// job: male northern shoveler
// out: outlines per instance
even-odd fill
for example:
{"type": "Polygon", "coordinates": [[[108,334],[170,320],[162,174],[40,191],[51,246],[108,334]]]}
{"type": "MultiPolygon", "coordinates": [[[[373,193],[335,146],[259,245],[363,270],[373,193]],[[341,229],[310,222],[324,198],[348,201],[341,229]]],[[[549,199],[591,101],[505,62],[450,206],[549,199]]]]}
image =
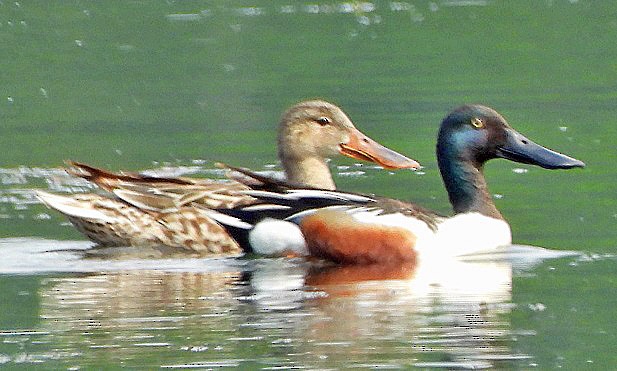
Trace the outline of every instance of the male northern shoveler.
{"type": "MultiPolygon", "coordinates": [[[[237,191],[249,189],[240,182],[224,182],[206,179],[174,178],[161,178],[129,173],[113,173],[83,164],[70,162],[73,167],[68,172],[93,182],[117,197],[111,197],[95,194],[81,194],[69,196],[61,196],[38,191],[37,195],[47,206],[64,214],[79,231],[101,246],[169,246],[199,253],[241,253],[241,249],[220,225],[208,218],[197,205],[213,208],[226,208],[253,203],[254,199],[237,191]]],[[[278,146],[279,156],[288,181],[298,185],[328,189],[336,188],[325,158],[338,154],[376,163],[386,168],[419,168],[419,163],[379,144],[359,131],[345,113],[337,106],[321,100],[300,102],[287,110],[282,116],[278,131],[278,146]]]]}
{"type": "Polygon", "coordinates": [[[490,159],[502,158],[521,163],[537,165],[549,169],[565,169],[584,166],[583,162],[540,146],[514,130],[499,113],[490,108],[479,105],[466,105],[451,111],[442,122],[437,141],[437,156],[439,168],[454,211],[454,216],[445,217],[410,203],[385,198],[326,190],[300,189],[291,186],[283,189],[277,184],[275,190],[262,189],[242,192],[260,200],[259,216],[254,211],[256,206],[240,206],[229,210],[211,211],[211,216],[227,227],[239,241],[248,241],[254,250],[265,251],[278,240],[277,227],[296,225],[303,237],[296,244],[305,243],[309,253],[314,256],[346,264],[362,264],[413,261],[429,254],[436,254],[441,257],[462,255],[477,251],[482,251],[512,243],[510,227],[493,203],[483,172],[483,164],[490,159]],[[260,215],[269,215],[264,221],[260,215]]]}

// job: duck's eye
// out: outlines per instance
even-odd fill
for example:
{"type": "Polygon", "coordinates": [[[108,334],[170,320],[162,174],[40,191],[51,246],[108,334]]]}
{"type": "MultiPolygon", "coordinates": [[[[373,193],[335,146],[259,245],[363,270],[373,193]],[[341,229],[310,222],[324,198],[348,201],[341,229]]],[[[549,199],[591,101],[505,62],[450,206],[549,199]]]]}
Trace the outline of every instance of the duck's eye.
{"type": "Polygon", "coordinates": [[[473,118],[471,121],[471,125],[475,127],[476,128],[482,128],[484,127],[484,123],[481,119],[477,118],[473,118]]]}
{"type": "Polygon", "coordinates": [[[315,121],[321,125],[327,125],[331,123],[331,119],[327,117],[320,117],[315,121]]]}

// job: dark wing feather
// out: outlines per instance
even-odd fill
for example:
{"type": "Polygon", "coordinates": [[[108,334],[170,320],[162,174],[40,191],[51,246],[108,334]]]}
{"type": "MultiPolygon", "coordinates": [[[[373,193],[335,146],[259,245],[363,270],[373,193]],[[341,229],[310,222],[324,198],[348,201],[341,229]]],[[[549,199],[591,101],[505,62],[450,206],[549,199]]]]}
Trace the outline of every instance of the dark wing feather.
{"type": "Polygon", "coordinates": [[[281,192],[290,189],[315,189],[302,184],[289,181],[288,180],[278,179],[267,175],[261,174],[246,168],[232,166],[224,163],[216,163],[215,165],[220,168],[231,170],[231,172],[227,174],[227,177],[238,182],[243,184],[252,189],[259,190],[266,190],[274,192],[281,192]]]}
{"type": "Polygon", "coordinates": [[[294,215],[311,210],[334,206],[348,206],[350,212],[359,208],[369,208],[381,210],[385,213],[399,213],[416,218],[424,222],[432,229],[436,229],[438,220],[443,216],[415,204],[388,198],[375,196],[326,190],[308,187],[258,174],[248,169],[235,167],[224,164],[217,165],[226,168],[243,175],[248,180],[243,183],[252,189],[241,192],[256,199],[254,204],[226,210],[217,210],[221,212],[253,225],[267,217],[278,219],[294,219],[294,215]]]}
{"type": "Polygon", "coordinates": [[[188,178],[174,177],[157,177],[134,173],[115,173],[89,165],[75,161],[67,160],[66,163],[72,167],[65,170],[69,173],[74,176],[83,178],[96,184],[100,187],[108,191],[117,188],[121,188],[119,184],[128,183],[143,183],[160,184],[191,185],[196,183],[188,178]]]}

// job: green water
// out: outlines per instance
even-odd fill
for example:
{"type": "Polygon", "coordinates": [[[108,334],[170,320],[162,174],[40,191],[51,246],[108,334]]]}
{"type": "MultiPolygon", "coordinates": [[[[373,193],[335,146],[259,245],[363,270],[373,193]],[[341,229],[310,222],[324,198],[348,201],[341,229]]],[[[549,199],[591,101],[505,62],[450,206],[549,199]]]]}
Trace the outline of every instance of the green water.
{"type": "MultiPolygon", "coordinates": [[[[451,108],[464,103],[483,103],[500,111],[514,127],[537,142],[585,161],[587,169],[558,172],[500,161],[488,164],[486,175],[497,205],[512,226],[514,243],[581,252],[583,257],[552,260],[514,272],[512,279],[481,299],[477,293],[455,290],[422,294],[397,280],[313,289],[311,275],[298,265],[275,267],[273,276],[258,262],[232,262],[219,272],[212,266],[183,268],[179,263],[164,271],[140,268],[139,262],[106,272],[33,274],[25,272],[0,276],[0,366],[66,368],[189,366],[262,367],[460,367],[610,369],[617,363],[614,317],[617,205],[614,164],[617,135],[617,5],[609,1],[477,1],[340,2],[228,1],[0,1],[0,238],[31,237],[66,240],[84,240],[62,218],[34,202],[29,188],[48,188],[61,173],[49,171],[69,158],[115,169],[191,168],[204,175],[220,160],[257,169],[276,163],[275,130],[280,112],[301,99],[320,97],[341,105],[358,127],[373,138],[418,160],[425,166],[423,173],[377,171],[340,158],[334,162],[366,173],[358,175],[344,168],[335,169],[339,188],[409,199],[445,213],[450,210],[437,170],[433,147],[439,121],[451,108]],[[286,281],[300,277],[300,285],[278,290],[263,289],[257,276],[286,281]]],[[[507,274],[510,268],[481,265],[474,271],[507,274]]],[[[24,251],[35,251],[26,240],[24,251]]]]}

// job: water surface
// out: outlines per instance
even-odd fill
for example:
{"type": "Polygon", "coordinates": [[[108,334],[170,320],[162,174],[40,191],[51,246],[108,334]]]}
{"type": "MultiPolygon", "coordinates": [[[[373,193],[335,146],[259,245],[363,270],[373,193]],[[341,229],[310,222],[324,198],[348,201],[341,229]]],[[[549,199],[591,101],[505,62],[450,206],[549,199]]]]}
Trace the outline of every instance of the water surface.
{"type": "Polygon", "coordinates": [[[520,368],[611,369],[616,362],[614,316],[617,205],[615,187],[617,59],[617,6],[610,2],[566,1],[440,1],[364,2],[206,1],[124,2],[0,2],[0,148],[4,149],[0,166],[0,365],[13,367],[80,368],[120,367],[227,368],[520,368]],[[332,163],[336,182],[342,189],[400,197],[446,213],[450,210],[433,155],[439,120],[452,108],[463,103],[483,103],[501,111],[515,128],[538,142],[587,162],[585,170],[552,171],[501,161],[490,163],[485,170],[496,204],[512,226],[514,243],[579,253],[573,256],[547,258],[536,248],[511,256],[445,264],[436,270],[401,268],[390,271],[315,268],[301,261],[270,259],[198,259],[129,251],[115,257],[86,254],[92,247],[70,225],[35,201],[33,187],[59,192],[88,192],[88,184],[70,179],[58,167],[68,158],[114,169],[145,170],[169,175],[219,176],[212,163],[220,160],[261,170],[278,168],[274,146],[276,124],[281,111],[297,101],[316,96],[340,104],[363,132],[423,163],[422,173],[385,171],[339,158],[332,163]]]}

